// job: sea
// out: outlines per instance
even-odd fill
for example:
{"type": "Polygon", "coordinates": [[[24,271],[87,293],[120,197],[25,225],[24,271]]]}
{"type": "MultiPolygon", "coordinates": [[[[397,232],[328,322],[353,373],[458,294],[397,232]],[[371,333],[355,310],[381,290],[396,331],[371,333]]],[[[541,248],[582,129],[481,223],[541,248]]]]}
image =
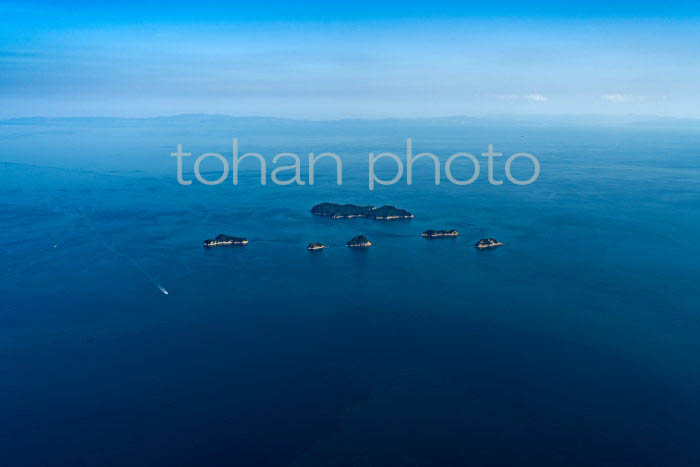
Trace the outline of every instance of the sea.
{"type": "MultiPolygon", "coordinates": [[[[664,466],[700,466],[700,122],[634,117],[462,117],[410,119],[313,121],[197,115],[157,118],[29,118],[0,121],[0,465],[5,466],[664,466]],[[192,175],[196,156],[213,151],[230,160],[235,137],[241,152],[258,152],[266,158],[267,183],[261,186],[259,164],[251,159],[242,162],[237,186],[229,175],[220,185],[204,185],[192,175]],[[391,152],[405,162],[408,137],[415,153],[433,152],[440,161],[441,184],[434,184],[434,163],[426,157],[415,163],[410,186],[405,171],[395,184],[368,186],[368,155],[391,152]],[[411,220],[330,219],[311,215],[310,208],[319,202],[391,205],[411,211],[411,220]],[[472,185],[455,185],[444,177],[444,161],[458,151],[472,153],[480,162],[480,175],[472,185]],[[515,185],[504,178],[504,159],[525,151],[539,160],[539,178],[529,185],[515,185]],[[298,153],[303,184],[278,185],[270,181],[276,153],[298,153]],[[334,152],[342,161],[342,185],[337,184],[335,163],[328,158],[317,162],[314,185],[308,183],[308,153],[334,152]],[[203,248],[202,241],[222,233],[250,239],[246,247],[203,248]],[[485,153],[489,145],[506,156],[494,158],[493,174],[503,185],[488,183],[485,153]],[[457,229],[459,237],[430,240],[420,236],[426,229],[457,229]],[[177,144],[195,156],[183,158],[183,175],[192,185],[177,183],[177,144]],[[346,241],[357,235],[366,235],[374,245],[367,249],[347,248],[346,241]],[[505,245],[480,252],[473,245],[481,238],[494,237],[505,245]],[[306,251],[311,241],[329,245],[324,251],[306,251]]],[[[512,174],[525,181],[533,174],[533,162],[521,157],[512,162],[512,174]]],[[[222,173],[221,162],[210,156],[199,167],[203,177],[214,180],[222,173]]],[[[463,157],[452,166],[453,177],[466,180],[475,172],[471,161],[463,157]]],[[[378,176],[388,181],[396,174],[396,162],[386,157],[376,164],[378,176]]]]}

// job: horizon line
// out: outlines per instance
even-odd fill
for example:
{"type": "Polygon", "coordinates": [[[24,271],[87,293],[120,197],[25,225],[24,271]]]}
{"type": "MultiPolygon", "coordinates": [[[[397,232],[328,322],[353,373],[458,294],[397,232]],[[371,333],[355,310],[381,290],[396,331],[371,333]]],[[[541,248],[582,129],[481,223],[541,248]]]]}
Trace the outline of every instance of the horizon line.
{"type": "Polygon", "coordinates": [[[429,116],[410,116],[356,117],[320,118],[296,117],[286,117],[270,115],[241,115],[217,113],[177,113],[147,116],[88,115],[84,116],[49,116],[43,115],[21,116],[5,118],[0,118],[0,124],[12,123],[14,121],[50,120],[148,120],[205,117],[236,119],[280,120],[281,121],[318,123],[324,122],[361,121],[383,121],[398,120],[405,121],[428,120],[465,119],[483,119],[516,118],[522,120],[553,119],[557,118],[576,119],[588,119],[592,118],[609,120],[632,119],[659,120],[700,121],[700,117],[647,114],[605,114],[587,113],[583,114],[567,113],[543,113],[539,114],[509,113],[477,114],[461,114],[429,116]]]}

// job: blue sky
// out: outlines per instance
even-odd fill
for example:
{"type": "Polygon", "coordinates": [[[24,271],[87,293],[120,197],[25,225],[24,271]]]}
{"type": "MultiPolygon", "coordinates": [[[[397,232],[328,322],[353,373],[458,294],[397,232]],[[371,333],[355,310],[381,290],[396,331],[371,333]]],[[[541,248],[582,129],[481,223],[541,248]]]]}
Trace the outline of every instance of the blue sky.
{"type": "Polygon", "coordinates": [[[514,114],[650,115],[700,118],[700,6],[691,2],[393,2],[347,2],[340,6],[321,1],[295,5],[285,2],[264,2],[223,5],[203,1],[192,4],[124,1],[113,7],[101,2],[46,3],[0,2],[0,119],[21,116],[146,116],[185,113],[210,113],[316,118],[514,114]]]}

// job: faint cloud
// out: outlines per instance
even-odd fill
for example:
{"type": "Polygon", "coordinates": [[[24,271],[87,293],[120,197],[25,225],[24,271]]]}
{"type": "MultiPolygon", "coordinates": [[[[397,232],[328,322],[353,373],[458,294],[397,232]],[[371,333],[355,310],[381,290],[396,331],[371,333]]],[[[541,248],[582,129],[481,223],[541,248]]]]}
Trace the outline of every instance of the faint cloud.
{"type": "Polygon", "coordinates": [[[534,93],[525,95],[514,94],[500,95],[499,98],[507,100],[523,100],[535,102],[544,102],[549,101],[547,97],[539,93],[534,93]]]}
{"type": "Polygon", "coordinates": [[[547,97],[541,94],[530,94],[526,96],[523,97],[527,100],[538,102],[543,102],[548,101],[547,97]]]}
{"type": "Polygon", "coordinates": [[[652,96],[644,95],[637,95],[615,94],[606,94],[601,96],[602,99],[608,102],[617,104],[634,102],[636,103],[652,101],[666,100],[668,96],[662,95],[656,95],[652,96]]]}
{"type": "Polygon", "coordinates": [[[601,96],[602,99],[609,102],[614,103],[624,103],[629,101],[633,99],[631,98],[633,97],[621,94],[606,94],[601,96]]]}

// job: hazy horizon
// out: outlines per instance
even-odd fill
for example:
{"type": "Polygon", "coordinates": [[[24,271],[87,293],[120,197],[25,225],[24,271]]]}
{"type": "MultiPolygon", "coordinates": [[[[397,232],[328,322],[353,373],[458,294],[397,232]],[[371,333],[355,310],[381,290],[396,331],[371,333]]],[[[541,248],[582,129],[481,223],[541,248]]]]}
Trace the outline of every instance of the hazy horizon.
{"type": "Polygon", "coordinates": [[[700,14],[690,1],[664,5],[641,2],[587,2],[585,7],[546,1],[520,5],[516,2],[426,5],[394,2],[379,4],[360,2],[351,7],[310,3],[302,9],[275,2],[264,5],[219,6],[205,1],[193,8],[176,2],[163,7],[126,1],[115,7],[85,3],[61,6],[46,2],[2,4],[0,13],[0,119],[41,115],[49,117],[82,117],[91,116],[142,117],[194,113],[312,119],[426,117],[453,115],[637,115],[686,118],[700,118],[700,62],[696,45],[700,39],[700,14]]]}
{"type": "Polygon", "coordinates": [[[305,123],[316,123],[354,121],[361,122],[384,121],[446,121],[463,119],[472,122],[480,121],[492,123],[512,122],[525,123],[584,123],[589,124],[661,122],[676,121],[683,122],[700,123],[700,117],[685,117],[644,114],[528,114],[507,113],[497,114],[477,114],[421,116],[388,116],[366,117],[327,117],[323,118],[265,115],[209,113],[203,112],[185,112],[187,113],[157,114],[140,116],[122,115],[64,115],[54,116],[41,114],[0,118],[0,124],[10,124],[14,122],[57,121],[68,120],[155,120],[205,118],[209,119],[264,120],[274,120],[305,123]]]}

